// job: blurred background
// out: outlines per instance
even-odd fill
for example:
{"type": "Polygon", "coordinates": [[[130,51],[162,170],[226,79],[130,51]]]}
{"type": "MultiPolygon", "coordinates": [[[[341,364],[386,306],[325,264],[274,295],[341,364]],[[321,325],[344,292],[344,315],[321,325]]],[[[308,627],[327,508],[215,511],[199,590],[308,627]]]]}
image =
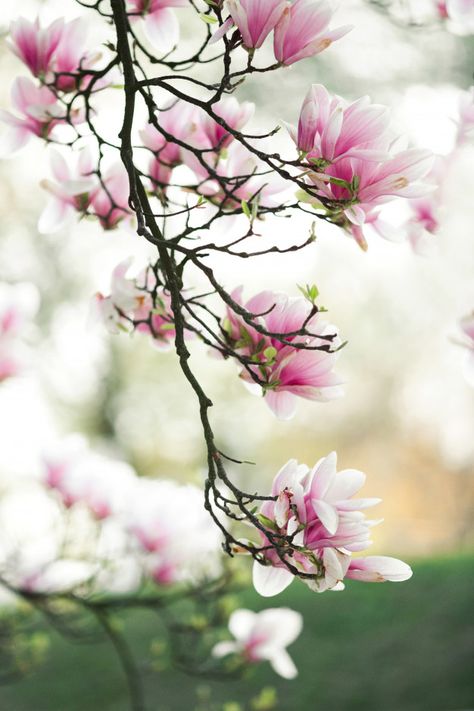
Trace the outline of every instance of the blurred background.
{"type": "MultiPolygon", "coordinates": [[[[300,670],[301,684],[280,683],[263,667],[250,685],[277,685],[281,709],[459,711],[474,708],[474,686],[470,680],[473,645],[468,612],[474,580],[472,518],[474,499],[474,391],[465,378],[467,351],[461,345],[460,319],[474,309],[474,260],[472,214],[474,144],[458,147],[443,178],[440,230],[418,255],[406,240],[395,244],[373,235],[367,254],[336,228],[317,222],[317,241],[303,253],[236,262],[215,259],[214,268],[229,291],[242,283],[248,296],[267,287],[298,296],[297,284],[316,283],[329,316],[348,344],[341,352],[337,369],[346,382],[344,399],[324,404],[301,401],[292,423],[278,422],[262,400],[249,394],[238,379],[235,364],[210,359],[200,343],[192,343],[192,363],[214,404],[211,417],[222,450],[256,464],[232,469],[235,481],[264,493],[281,464],[293,457],[310,465],[333,449],[338,451],[340,468],[358,468],[367,473],[366,495],[384,498],[376,513],[385,520],[375,531],[373,552],[403,557],[413,563],[415,578],[402,586],[351,586],[343,595],[316,596],[297,583],[274,603],[299,608],[305,615],[305,632],[291,651],[300,670]]],[[[29,351],[26,371],[0,385],[0,526],[19,541],[47,529],[47,514],[39,482],[43,450],[69,433],[82,432],[94,448],[130,462],[139,474],[202,483],[205,459],[196,403],[171,353],[158,352],[141,334],[110,337],[91,314],[91,298],[97,291],[108,293],[111,270],[131,254],[140,266],[153,252],[127,229],[104,233],[92,222],[73,223],[55,235],[38,235],[36,224],[46,198],[38,182],[49,174],[48,151],[34,141],[19,154],[0,163],[0,282],[34,284],[40,305],[27,338],[29,351]]],[[[392,109],[394,132],[406,135],[411,143],[446,156],[454,146],[459,94],[473,82],[474,42],[458,28],[437,22],[427,2],[413,2],[421,25],[408,26],[373,3],[344,0],[335,24],[353,23],[356,29],[326,52],[278,73],[251,78],[239,89],[238,98],[258,103],[252,128],[269,130],[280,121],[295,123],[309,83],[321,83],[351,101],[365,94],[392,109]]],[[[78,650],[57,638],[45,667],[18,684],[0,688],[0,707],[13,711],[51,711],[126,708],[115,667],[98,650],[78,650]],[[94,697],[80,685],[85,678],[94,680],[94,697]],[[67,677],[72,701],[54,675],[67,677]]],[[[237,686],[188,685],[168,674],[150,690],[156,709],[206,708],[229,696],[242,703],[237,686]]],[[[1,13],[3,26],[19,14],[33,18],[41,8],[44,19],[82,14],[75,2],[21,0],[1,13]]],[[[259,226],[262,245],[266,238],[286,243],[310,230],[310,217],[270,218],[259,226]]],[[[2,41],[0,48],[0,104],[8,109],[10,82],[24,70],[2,41]]],[[[180,16],[183,41],[192,45],[195,27],[184,11],[180,16]]],[[[142,619],[130,623],[139,647],[147,622],[142,619]]],[[[93,17],[90,36],[99,43],[108,38],[93,17]]],[[[250,592],[242,600],[254,610],[266,606],[250,592]]],[[[102,106],[100,121],[113,120],[118,107],[102,106]]],[[[396,204],[392,215],[395,225],[402,220],[396,204]]]]}

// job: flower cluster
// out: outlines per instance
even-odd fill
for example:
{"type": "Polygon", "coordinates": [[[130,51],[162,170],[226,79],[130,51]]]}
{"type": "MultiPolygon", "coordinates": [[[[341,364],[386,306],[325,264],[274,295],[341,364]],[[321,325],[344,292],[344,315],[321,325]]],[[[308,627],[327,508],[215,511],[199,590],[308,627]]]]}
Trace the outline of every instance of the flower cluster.
{"type": "Polygon", "coordinates": [[[302,629],[302,616],[297,612],[288,608],[269,608],[261,612],[257,613],[247,609],[240,609],[233,612],[229,619],[229,630],[234,637],[235,641],[223,641],[215,645],[212,652],[214,656],[221,657],[230,654],[236,654],[241,656],[244,662],[251,663],[257,663],[264,660],[269,661],[274,671],[285,679],[294,679],[297,675],[297,670],[291,658],[286,651],[286,647],[296,640],[302,629]]]}
{"type": "MultiPolygon", "coordinates": [[[[243,367],[239,376],[248,384],[256,383],[270,409],[281,419],[290,419],[295,412],[297,396],[312,400],[325,401],[342,396],[341,381],[333,371],[336,358],[334,351],[339,343],[334,327],[324,322],[306,298],[292,298],[280,293],[266,291],[258,294],[244,304],[244,308],[251,316],[255,326],[251,325],[229,307],[223,326],[228,342],[234,351],[241,356],[243,367]]],[[[242,288],[231,293],[235,303],[242,303],[242,288]]]]}
{"type": "Polygon", "coordinates": [[[1,282],[0,287],[0,383],[11,377],[18,375],[23,369],[27,358],[27,350],[23,338],[37,309],[38,303],[38,296],[36,291],[30,284],[21,284],[11,285],[1,282]]]}
{"type": "MultiPolygon", "coordinates": [[[[379,499],[370,498],[356,499],[352,498],[364,484],[365,476],[362,472],[350,469],[337,472],[337,454],[333,452],[319,461],[312,469],[292,459],[279,471],[274,480],[271,494],[276,499],[265,502],[261,507],[259,517],[268,532],[279,537],[281,541],[278,551],[271,547],[264,551],[261,562],[255,561],[253,575],[255,588],[262,596],[273,596],[285,589],[293,580],[294,574],[288,566],[305,575],[302,579],[312,591],[342,590],[344,577],[365,582],[402,581],[411,577],[411,570],[408,565],[396,559],[384,556],[352,557],[352,553],[362,551],[370,545],[370,529],[380,521],[366,520],[362,511],[379,503],[379,499]]],[[[262,543],[265,547],[269,542],[268,538],[261,532],[262,543]]]]}
{"type": "Polygon", "coordinates": [[[128,259],[119,264],[113,271],[111,281],[111,293],[107,296],[96,294],[96,305],[101,318],[111,333],[117,333],[134,329],[151,335],[156,346],[160,348],[166,348],[173,342],[175,335],[170,295],[163,287],[159,286],[156,276],[151,269],[144,270],[136,278],[127,278],[127,273],[131,265],[132,260],[128,259]]]}
{"type": "Polygon", "coordinates": [[[335,10],[328,0],[295,0],[291,2],[284,0],[226,0],[225,5],[230,15],[214,35],[213,40],[221,39],[232,27],[236,26],[241,36],[243,46],[251,52],[261,47],[268,35],[274,30],[274,54],[278,63],[287,66],[308,57],[318,54],[349,32],[353,27],[348,25],[332,30],[328,28],[335,10]]]}
{"type": "Polygon", "coordinates": [[[308,186],[308,195],[303,194],[302,199],[313,203],[316,208],[325,208],[333,221],[346,229],[364,250],[367,245],[363,229],[368,223],[383,235],[385,230],[379,216],[379,207],[395,197],[410,198],[419,197],[427,192],[426,186],[418,182],[426,175],[433,163],[433,156],[428,150],[410,149],[393,153],[393,137],[389,128],[387,111],[384,107],[371,104],[367,96],[349,104],[339,96],[332,96],[323,85],[312,85],[303,103],[297,130],[290,127],[290,132],[304,161],[304,179],[308,186]]]}
{"type": "Polygon", "coordinates": [[[220,535],[204,509],[201,490],[191,485],[180,485],[173,481],[140,478],[128,464],[92,452],[82,438],[72,436],[45,454],[43,468],[43,479],[46,486],[59,494],[61,501],[68,509],[85,508],[96,521],[112,523],[116,526],[115,537],[126,541],[126,549],[122,553],[132,557],[139,563],[142,575],[160,585],[167,585],[185,581],[194,581],[205,576],[217,575],[220,570],[220,535]]]}

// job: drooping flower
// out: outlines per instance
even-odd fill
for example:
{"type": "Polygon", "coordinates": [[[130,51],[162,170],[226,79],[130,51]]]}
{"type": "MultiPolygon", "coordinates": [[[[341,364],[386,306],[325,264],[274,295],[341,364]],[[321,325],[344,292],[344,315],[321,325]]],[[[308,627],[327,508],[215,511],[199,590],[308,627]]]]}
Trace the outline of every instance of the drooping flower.
{"type": "Polygon", "coordinates": [[[92,155],[85,147],[78,155],[76,165],[72,169],[60,153],[54,150],[51,151],[51,167],[55,182],[46,179],[41,182],[42,186],[51,196],[40,217],[38,227],[40,233],[54,232],[62,228],[69,218],[75,213],[84,214],[89,206],[92,195],[98,188],[98,181],[92,174],[94,169],[92,155]]]}
{"type": "Polygon", "coordinates": [[[229,619],[229,629],[236,641],[224,641],[215,645],[212,651],[213,656],[220,657],[230,654],[240,654],[246,662],[255,663],[262,661],[269,661],[274,671],[285,679],[294,679],[298,672],[291,658],[285,648],[298,637],[302,629],[302,616],[297,612],[288,608],[269,608],[258,613],[245,609],[240,609],[233,612],[229,619]]]}
{"type": "MultiPolygon", "coordinates": [[[[352,498],[364,484],[365,476],[362,472],[350,469],[337,472],[337,455],[334,451],[316,464],[312,469],[291,460],[279,471],[274,480],[271,493],[277,500],[264,502],[260,510],[260,520],[269,533],[289,538],[293,549],[291,555],[285,554],[285,547],[281,548],[280,554],[274,549],[265,549],[262,563],[254,561],[253,578],[255,589],[263,596],[272,596],[282,591],[292,582],[294,575],[285,563],[294,567],[296,571],[311,576],[301,578],[313,591],[342,590],[345,577],[371,582],[402,581],[411,577],[411,570],[408,565],[396,559],[379,556],[352,559],[352,553],[362,551],[370,545],[370,529],[380,521],[366,521],[362,510],[378,504],[380,500],[371,498],[356,499],[352,498]]],[[[260,531],[263,547],[269,544],[269,538],[260,531]]]]}
{"type": "MultiPolygon", "coordinates": [[[[245,310],[254,316],[255,323],[271,334],[283,335],[283,341],[270,335],[262,334],[228,307],[225,325],[230,347],[248,360],[247,366],[242,368],[240,377],[248,383],[255,383],[254,374],[258,379],[267,404],[280,419],[290,419],[295,412],[297,396],[312,400],[326,401],[342,396],[341,380],[332,372],[336,358],[335,352],[327,352],[335,349],[339,342],[334,328],[321,320],[318,314],[311,316],[311,305],[305,298],[290,298],[283,294],[266,291],[258,294],[244,304],[245,310]],[[304,326],[308,335],[299,333],[304,326]],[[315,350],[320,347],[326,350],[315,350]]],[[[231,296],[238,303],[242,303],[242,289],[238,288],[231,296]]]]}
{"type": "Polygon", "coordinates": [[[188,4],[187,0],[127,0],[127,10],[129,14],[129,20],[133,23],[142,20],[145,34],[149,41],[156,49],[162,53],[168,53],[178,44],[179,38],[179,24],[175,14],[171,8],[182,7],[186,7],[188,4]]]}
{"type": "Polygon", "coordinates": [[[298,0],[286,7],[275,27],[274,36],[274,53],[276,58],[281,64],[290,65],[305,58],[313,56],[325,50],[335,41],[341,38],[352,29],[352,25],[345,25],[333,30],[329,30],[329,24],[334,13],[334,8],[328,0],[298,0]]]}

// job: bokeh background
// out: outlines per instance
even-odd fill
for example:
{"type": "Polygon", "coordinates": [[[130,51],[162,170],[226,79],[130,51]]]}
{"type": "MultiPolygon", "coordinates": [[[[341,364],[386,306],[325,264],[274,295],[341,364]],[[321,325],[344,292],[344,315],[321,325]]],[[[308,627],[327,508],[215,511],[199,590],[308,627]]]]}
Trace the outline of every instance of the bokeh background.
{"type": "MultiPolygon", "coordinates": [[[[474,144],[458,148],[444,177],[440,230],[423,255],[415,254],[407,242],[389,243],[374,235],[365,254],[337,228],[317,223],[317,240],[305,253],[236,262],[215,259],[214,267],[229,290],[242,283],[249,295],[266,287],[297,295],[297,284],[316,283],[329,316],[349,343],[340,354],[338,369],[346,382],[345,398],[326,404],[301,402],[292,423],[277,422],[264,403],[243,388],[232,363],[210,359],[200,343],[191,344],[192,362],[213,402],[212,421],[223,450],[256,464],[233,468],[236,481],[264,492],[278,468],[291,456],[309,464],[336,449],[341,467],[356,467],[367,473],[366,495],[384,498],[377,511],[385,522],[375,530],[374,552],[403,557],[413,563],[415,578],[402,586],[349,586],[345,594],[316,596],[297,583],[274,603],[295,607],[305,614],[305,631],[291,651],[300,670],[300,683],[279,682],[263,667],[244,692],[236,686],[201,685],[165,673],[161,682],[150,681],[151,709],[212,708],[213,700],[233,698],[240,703],[262,684],[278,686],[280,709],[459,711],[474,708],[474,685],[470,679],[473,645],[469,614],[474,578],[472,520],[474,497],[474,390],[465,379],[466,350],[460,346],[459,320],[474,308],[474,261],[472,213],[474,144]]],[[[48,523],[39,481],[43,449],[71,432],[82,432],[94,447],[130,462],[140,474],[202,483],[205,457],[195,401],[171,353],[157,352],[145,337],[108,336],[91,314],[91,295],[108,290],[111,268],[132,254],[140,265],[150,254],[149,247],[125,229],[105,234],[91,222],[74,223],[55,235],[39,235],[35,226],[46,198],[38,183],[49,171],[47,149],[34,142],[12,159],[0,162],[0,281],[33,283],[40,297],[40,307],[29,335],[30,363],[25,374],[0,385],[0,524],[5,536],[23,541],[46,534],[48,523]]],[[[413,3],[422,25],[407,26],[373,4],[359,0],[345,0],[339,11],[340,24],[353,23],[356,29],[325,53],[277,74],[248,79],[237,96],[258,103],[254,128],[270,130],[278,121],[295,122],[308,84],[318,82],[351,100],[365,94],[392,107],[394,129],[418,146],[446,156],[453,148],[458,97],[472,82],[474,47],[473,39],[433,20],[426,2],[413,3]]],[[[0,707],[13,711],[50,711],[127,708],[118,672],[104,648],[79,649],[56,638],[46,665],[22,682],[0,689],[0,707]],[[84,680],[94,680],[93,691],[84,687],[84,680]]],[[[81,14],[76,2],[23,0],[2,9],[2,26],[19,14],[33,18],[40,9],[46,19],[81,14]]],[[[282,245],[310,230],[309,217],[296,216],[262,222],[259,240],[278,239],[282,245]]],[[[11,79],[24,70],[2,42],[0,49],[0,103],[8,109],[11,79]]],[[[127,621],[139,649],[150,624],[143,618],[127,621]]],[[[195,28],[185,12],[180,16],[184,42],[192,45],[195,28]]],[[[101,106],[100,121],[117,121],[120,103],[101,106]]],[[[266,606],[250,591],[242,600],[254,610],[266,606]]],[[[105,41],[95,19],[90,34],[97,43],[105,41]]],[[[397,207],[391,218],[402,221],[397,207]]]]}

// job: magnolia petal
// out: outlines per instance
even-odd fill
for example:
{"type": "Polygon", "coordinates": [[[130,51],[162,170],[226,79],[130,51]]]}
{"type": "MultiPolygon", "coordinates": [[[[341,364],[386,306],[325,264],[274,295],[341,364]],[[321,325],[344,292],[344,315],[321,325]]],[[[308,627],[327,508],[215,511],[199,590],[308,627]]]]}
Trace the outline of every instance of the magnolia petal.
{"type": "Polygon", "coordinates": [[[266,393],[265,400],[276,417],[281,420],[289,420],[294,416],[296,409],[296,404],[295,397],[292,393],[284,391],[271,391],[266,393]]]}
{"type": "Polygon", "coordinates": [[[251,610],[245,609],[238,609],[232,613],[229,619],[229,629],[232,635],[238,640],[245,640],[250,634],[256,622],[257,614],[251,610]]]}
{"type": "Polygon", "coordinates": [[[157,10],[147,15],[144,19],[144,26],[146,35],[149,40],[160,52],[167,53],[171,51],[178,43],[179,39],[179,24],[176,16],[173,10],[165,7],[157,10]]]}
{"type": "Polygon", "coordinates": [[[331,535],[335,534],[337,530],[339,522],[339,516],[337,510],[327,502],[319,499],[312,499],[312,505],[314,510],[321,522],[328,532],[331,535]]]}
{"type": "Polygon", "coordinates": [[[293,661],[286,650],[281,650],[269,660],[272,667],[277,674],[286,679],[293,679],[298,675],[298,671],[293,661]]]}
{"type": "Polygon", "coordinates": [[[213,648],[211,652],[212,656],[219,658],[238,651],[238,646],[236,642],[228,641],[223,641],[216,644],[213,648]]]}
{"type": "Polygon", "coordinates": [[[293,580],[293,574],[285,568],[281,568],[268,565],[263,565],[255,561],[253,568],[253,584],[256,591],[263,597],[271,597],[278,594],[287,588],[293,580]]]}

